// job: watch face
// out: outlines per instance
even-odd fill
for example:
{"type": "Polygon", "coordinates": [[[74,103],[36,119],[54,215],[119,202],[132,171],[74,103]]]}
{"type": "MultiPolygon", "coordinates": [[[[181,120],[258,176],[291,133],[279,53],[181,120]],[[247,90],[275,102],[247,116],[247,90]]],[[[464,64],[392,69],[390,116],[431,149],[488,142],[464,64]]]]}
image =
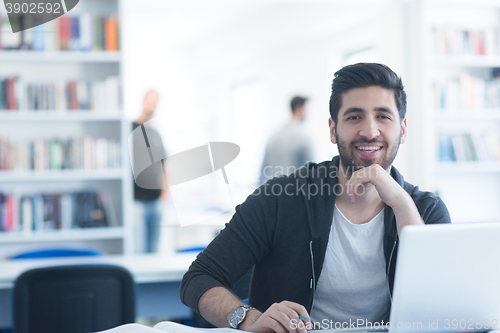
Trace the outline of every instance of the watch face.
{"type": "Polygon", "coordinates": [[[245,309],[241,307],[238,307],[232,311],[229,317],[229,323],[232,328],[237,328],[238,324],[241,323],[245,316],[246,311],[245,310],[245,309]]]}

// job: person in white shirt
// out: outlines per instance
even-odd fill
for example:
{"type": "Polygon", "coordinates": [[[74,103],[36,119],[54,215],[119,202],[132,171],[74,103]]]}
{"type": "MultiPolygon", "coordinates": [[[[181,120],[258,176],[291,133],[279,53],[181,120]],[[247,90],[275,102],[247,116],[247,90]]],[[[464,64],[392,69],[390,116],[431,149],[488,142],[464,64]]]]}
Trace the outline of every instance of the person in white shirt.
{"type": "Polygon", "coordinates": [[[232,219],[193,263],[181,282],[181,300],[219,328],[228,326],[252,332],[284,332],[305,333],[313,322],[326,320],[334,328],[344,327],[343,323],[359,319],[380,323],[389,318],[398,247],[398,235],[405,226],[451,222],[447,207],[435,194],[419,190],[417,186],[408,183],[392,165],[400,145],[407,140],[406,97],[401,79],[387,66],[374,63],[361,63],[344,67],[335,73],[330,102],[329,134],[331,142],[338,145],[339,154],[330,161],[307,164],[291,175],[273,178],[261,186],[238,207],[232,219]],[[254,265],[248,306],[230,292],[232,285],[254,265]]]}

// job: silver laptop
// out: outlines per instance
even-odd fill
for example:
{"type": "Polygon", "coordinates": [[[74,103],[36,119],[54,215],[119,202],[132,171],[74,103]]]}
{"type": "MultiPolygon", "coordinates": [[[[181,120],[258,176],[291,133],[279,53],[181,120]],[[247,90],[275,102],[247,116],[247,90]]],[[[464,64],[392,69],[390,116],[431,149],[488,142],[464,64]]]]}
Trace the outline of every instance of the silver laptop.
{"type": "Polygon", "coordinates": [[[466,332],[500,330],[500,223],[474,223],[472,224],[457,224],[417,226],[406,226],[401,233],[395,280],[393,301],[390,319],[390,331],[419,332],[466,332]]]}
{"type": "Polygon", "coordinates": [[[447,224],[405,227],[401,232],[398,254],[392,305],[389,325],[383,328],[366,327],[353,329],[327,330],[333,332],[375,332],[388,331],[394,333],[429,332],[433,333],[448,332],[483,332],[500,329],[500,223],[474,223],[472,224],[447,224]]]}

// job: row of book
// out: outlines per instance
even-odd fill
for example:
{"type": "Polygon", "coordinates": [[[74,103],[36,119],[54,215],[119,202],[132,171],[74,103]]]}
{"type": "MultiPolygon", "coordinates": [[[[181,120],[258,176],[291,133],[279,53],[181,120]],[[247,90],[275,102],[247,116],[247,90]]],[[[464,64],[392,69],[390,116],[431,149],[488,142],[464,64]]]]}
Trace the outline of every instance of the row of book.
{"type": "Polygon", "coordinates": [[[106,192],[99,193],[92,191],[84,191],[86,192],[66,193],[39,193],[27,195],[9,194],[0,193],[0,232],[12,232],[21,231],[27,234],[47,230],[65,230],[81,228],[88,228],[116,226],[117,222],[115,212],[112,203],[110,194],[106,192]]]}
{"type": "MultiPolygon", "coordinates": [[[[0,49],[11,50],[56,51],[62,50],[77,51],[116,51],[119,49],[118,30],[118,19],[116,13],[109,16],[96,15],[89,13],[84,13],[78,16],[64,15],[54,20],[17,33],[13,33],[8,17],[1,17],[0,49]]],[[[27,21],[42,19],[32,15],[23,15],[15,18],[12,24],[18,26],[34,26],[27,21]]]]}
{"type": "Polygon", "coordinates": [[[500,161],[500,137],[498,133],[492,130],[481,132],[477,131],[469,132],[439,132],[439,162],[458,162],[479,161],[483,162],[496,161],[500,161]]]}
{"type": "Polygon", "coordinates": [[[432,85],[431,92],[431,106],[437,109],[466,110],[473,110],[493,108],[500,108],[500,77],[487,80],[477,77],[472,76],[466,73],[462,73],[458,78],[453,78],[443,82],[436,82],[432,85]]]}
{"type": "Polygon", "coordinates": [[[457,27],[447,26],[436,26],[433,30],[435,54],[439,56],[474,55],[483,55],[496,56],[500,55],[500,29],[462,29],[457,27]]]}
{"type": "Polygon", "coordinates": [[[0,78],[0,110],[28,110],[32,111],[39,110],[91,110],[104,113],[117,112],[121,106],[121,85],[118,77],[109,77],[102,81],[72,80],[66,82],[62,81],[39,83],[34,83],[26,82],[18,77],[8,77],[0,78]]]}
{"type": "Polygon", "coordinates": [[[89,170],[98,169],[116,169],[121,167],[121,159],[120,144],[116,139],[99,138],[95,138],[91,136],[86,136],[78,138],[60,139],[39,139],[32,141],[11,142],[7,136],[0,136],[0,170],[9,170],[20,171],[35,170],[39,171],[48,170],[79,169],[89,170]]]}

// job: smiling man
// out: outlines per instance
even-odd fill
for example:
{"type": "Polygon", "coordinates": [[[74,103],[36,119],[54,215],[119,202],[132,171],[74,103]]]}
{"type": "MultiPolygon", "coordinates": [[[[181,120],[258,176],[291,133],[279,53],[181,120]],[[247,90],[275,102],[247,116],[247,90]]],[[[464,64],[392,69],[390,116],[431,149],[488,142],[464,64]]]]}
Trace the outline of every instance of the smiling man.
{"type": "Polygon", "coordinates": [[[401,79],[385,65],[361,63],[344,67],[336,73],[332,85],[329,126],[331,142],[338,145],[340,156],[319,164],[309,163],[290,175],[272,179],[260,187],[241,204],[227,226],[194,261],[181,283],[181,299],[215,326],[227,326],[253,332],[305,332],[306,328],[353,328],[358,319],[380,324],[389,318],[398,244],[398,236],[404,226],[450,222],[450,216],[443,202],[432,193],[422,191],[405,181],[400,173],[392,166],[400,144],[405,142],[407,133],[406,118],[406,97],[401,79]],[[230,288],[254,265],[248,306],[230,292],[230,288]]]}

